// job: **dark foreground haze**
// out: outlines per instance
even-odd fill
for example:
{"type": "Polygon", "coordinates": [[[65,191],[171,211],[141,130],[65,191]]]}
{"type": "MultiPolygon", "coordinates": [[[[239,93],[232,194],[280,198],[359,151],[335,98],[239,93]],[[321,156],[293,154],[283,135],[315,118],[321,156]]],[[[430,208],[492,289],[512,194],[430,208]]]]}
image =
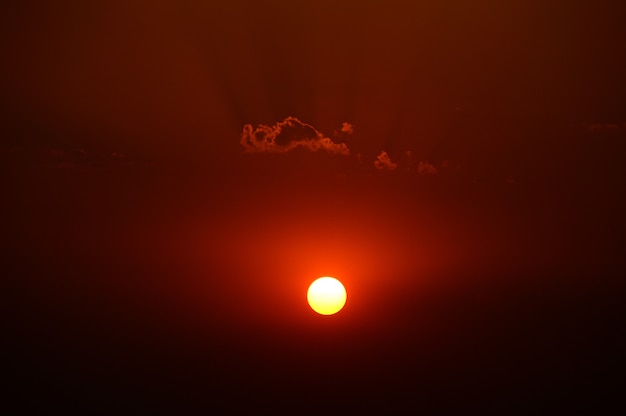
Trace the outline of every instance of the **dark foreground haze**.
{"type": "Polygon", "coordinates": [[[377,412],[538,414],[571,411],[592,414],[609,407],[622,407],[626,264],[626,98],[623,9],[619,2],[499,1],[443,2],[235,2],[165,1],[24,3],[2,7],[2,145],[0,149],[4,369],[5,391],[16,414],[63,412],[83,414],[140,413],[330,413],[377,412]],[[349,293],[345,309],[330,318],[317,315],[306,304],[306,288],[315,278],[327,275],[341,279],[349,293]]]}

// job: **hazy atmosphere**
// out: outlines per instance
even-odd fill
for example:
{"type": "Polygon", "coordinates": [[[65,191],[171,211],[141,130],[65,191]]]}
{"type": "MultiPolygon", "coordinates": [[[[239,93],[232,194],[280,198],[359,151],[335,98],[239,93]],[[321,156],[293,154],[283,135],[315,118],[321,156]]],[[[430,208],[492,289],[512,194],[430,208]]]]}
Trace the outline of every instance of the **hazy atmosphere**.
{"type": "Polygon", "coordinates": [[[619,1],[243,1],[138,1],[28,2],[0,6],[1,180],[2,272],[9,392],[22,413],[61,411],[111,414],[117,411],[179,413],[206,412],[307,413],[360,411],[442,413],[455,410],[526,414],[578,409],[591,414],[614,402],[619,407],[626,265],[626,52],[626,10],[619,1]],[[335,316],[318,316],[306,303],[307,286],[319,276],[334,276],[345,284],[348,302],[335,316]]]}

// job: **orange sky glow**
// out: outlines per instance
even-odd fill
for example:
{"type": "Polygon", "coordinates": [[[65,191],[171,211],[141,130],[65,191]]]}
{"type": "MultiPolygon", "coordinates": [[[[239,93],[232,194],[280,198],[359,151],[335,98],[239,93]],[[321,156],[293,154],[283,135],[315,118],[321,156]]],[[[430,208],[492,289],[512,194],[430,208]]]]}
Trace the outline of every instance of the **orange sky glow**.
{"type": "Polygon", "coordinates": [[[298,414],[316,393],[348,411],[388,411],[389,402],[424,413],[468,402],[506,414],[550,402],[562,410],[579,398],[593,413],[617,395],[613,362],[624,350],[616,335],[622,325],[625,264],[626,69],[624,7],[619,1],[285,1],[83,1],[59,0],[0,5],[0,70],[3,278],[7,283],[12,394],[29,410],[61,410],[69,404],[92,410],[104,401],[114,408],[197,410],[220,409],[298,414]],[[349,301],[339,314],[321,319],[306,303],[307,286],[319,276],[335,276],[347,287],[349,301]]]}

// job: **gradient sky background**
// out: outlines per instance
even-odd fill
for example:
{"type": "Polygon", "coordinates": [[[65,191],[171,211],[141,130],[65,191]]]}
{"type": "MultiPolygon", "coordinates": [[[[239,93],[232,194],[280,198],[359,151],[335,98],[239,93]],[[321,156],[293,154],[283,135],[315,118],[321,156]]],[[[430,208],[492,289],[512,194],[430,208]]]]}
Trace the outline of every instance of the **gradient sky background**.
{"type": "Polygon", "coordinates": [[[73,409],[288,409],[295,413],[330,404],[349,410],[411,406],[423,412],[475,405],[505,411],[569,406],[593,410],[617,398],[624,317],[626,132],[626,13],[620,1],[223,1],[153,1],[27,2],[0,6],[2,181],[3,280],[8,283],[6,309],[11,393],[25,410],[73,409]],[[307,285],[322,274],[340,278],[349,290],[347,307],[335,317],[319,319],[304,302],[307,285]]]}

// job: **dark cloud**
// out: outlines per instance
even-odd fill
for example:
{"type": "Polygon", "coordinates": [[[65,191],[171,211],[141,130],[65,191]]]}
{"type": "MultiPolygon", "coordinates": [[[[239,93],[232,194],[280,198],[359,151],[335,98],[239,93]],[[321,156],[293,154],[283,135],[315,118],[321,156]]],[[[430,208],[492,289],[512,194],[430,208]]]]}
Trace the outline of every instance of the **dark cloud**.
{"type": "MultiPolygon", "coordinates": [[[[355,127],[349,122],[343,122],[341,128],[334,132],[335,140],[329,138],[309,124],[305,123],[294,117],[288,117],[272,126],[260,124],[256,128],[249,124],[244,125],[240,141],[245,153],[286,153],[298,148],[303,148],[311,152],[324,151],[333,154],[338,154],[346,156],[354,156],[355,163],[363,164],[364,157],[361,153],[351,154],[347,144],[337,139],[352,135],[355,127]]],[[[416,160],[412,150],[407,150],[400,155],[398,159],[393,160],[387,152],[383,150],[374,158],[373,165],[376,171],[396,171],[400,168],[408,174],[429,175],[437,174],[439,170],[435,165],[426,160],[416,160]]],[[[445,169],[449,162],[445,161],[441,168],[445,169]]]]}
{"type": "Polygon", "coordinates": [[[347,156],[351,153],[348,147],[345,143],[338,143],[323,134],[310,125],[305,123],[294,117],[287,117],[286,119],[272,126],[264,125],[260,125],[255,128],[249,123],[244,126],[240,141],[246,152],[256,152],[285,153],[300,147],[313,152],[323,150],[330,153],[347,156]]]}
{"type": "Polygon", "coordinates": [[[595,122],[593,123],[584,123],[583,126],[588,132],[593,133],[602,133],[613,132],[626,131],[626,122],[622,123],[613,122],[609,123],[603,122],[595,122]]]}
{"type": "Polygon", "coordinates": [[[49,153],[53,167],[64,169],[97,168],[120,166],[124,166],[128,167],[133,166],[133,162],[125,154],[117,152],[107,153],[109,152],[97,152],[89,150],[81,149],[64,150],[62,149],[52,149],[49,153]]]}
{"type": "Polygon", "coordinates": [[[73,149],[31,147],[15,146],[0,153],[4,156],[10,158],[13,164],[27,167],[48,168],[65,170],[72,169],[80,170],[81,169],[103,168],[120,167],[131,167],[137,165],[136,160],[132,159],[125,154],[117,152],[110,152],[87,150],[83,148],[73,149]]]}

